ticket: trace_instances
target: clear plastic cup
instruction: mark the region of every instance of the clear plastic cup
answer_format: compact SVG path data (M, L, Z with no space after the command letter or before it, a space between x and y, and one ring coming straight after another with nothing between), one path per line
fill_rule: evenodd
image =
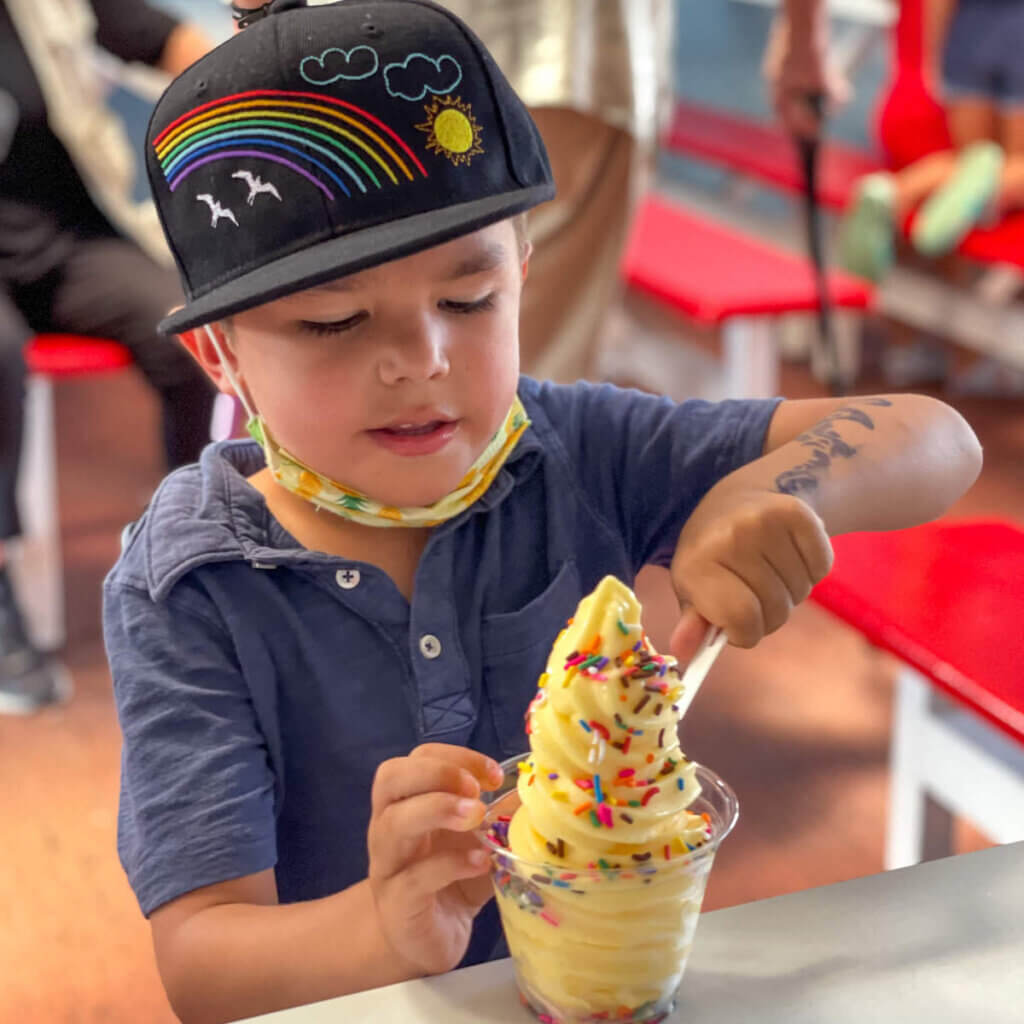
M496 823L510 819L521 804L518 795L519 763L531 755L525 754L503 762L504 782L496 792L483 794L487 809L480 833L492 854L492 879L522 1001L542 1024L594 1024L606 1022L655 1024L672 1012L693 939L708 877L717 848L737 822L739 804L731 788L704 765L695 766L701 793L689 810L709 817L710 837L693 852L658 857L626 867L582 869L525 860L503 846L492 830Z

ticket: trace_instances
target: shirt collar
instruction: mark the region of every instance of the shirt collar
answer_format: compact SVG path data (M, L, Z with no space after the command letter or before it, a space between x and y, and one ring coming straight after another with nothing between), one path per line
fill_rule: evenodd
M246 478L265 466L263 453L258 444L247 439L214 443L204 450L198 464L173 472L158 489L142 521L137 525L147 587L153 600L160 601L186 573L206 563L244 561L267 567L288 564L337 564L338 557L304 548L272 517L262 495ZM538 469L544 451L543 434L546 428L523 396L532 423L487 491L469 508L435 529L438 536L453 532L474 516L493 510Z

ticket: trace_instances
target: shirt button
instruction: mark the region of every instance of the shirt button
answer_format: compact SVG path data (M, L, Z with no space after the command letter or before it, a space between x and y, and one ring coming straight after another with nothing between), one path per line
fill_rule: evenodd
M359 584L361 576L359 570L349 569L343 569L336 572L336 583L343 589L349 590L355 588Z
M420 638L419 645L421 653L428 659L435 659L440 656L442 649L439 639L434 634L425 634Z

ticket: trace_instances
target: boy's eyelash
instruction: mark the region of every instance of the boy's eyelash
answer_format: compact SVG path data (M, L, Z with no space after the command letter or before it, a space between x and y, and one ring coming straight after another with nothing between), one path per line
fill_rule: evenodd
M495 293L491 292L480 299L470 302L459 302L448 300L444 300L440 304L446 311L459 314L472 313L493 309L495 304Z
M312 321L301 321L302 329L316 335L321 336L340 334L352 329L365 319L366 313L360 313L343 320L326 322ZM482 298L471 302L461 302L450 300L444 300L439 304L445 311L457 314L468 314L493 309L495 305L495 293L490 293Z
M339 334L352 329L365 319L366 313L360 313L343 320L327 322L309 321L301 321L301 326L304 331L320 336Z

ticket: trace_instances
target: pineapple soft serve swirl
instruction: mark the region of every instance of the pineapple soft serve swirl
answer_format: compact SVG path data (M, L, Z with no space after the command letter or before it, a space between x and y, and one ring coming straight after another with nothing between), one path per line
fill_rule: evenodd
M563 869L544 892L544 913L504 915L509 947L529 985L563 1007L635 1009L662 1000L678 983L696 924L707 868L685 858L709 839L710 822L687 809L700 793L695 766L684 757L677 740L681 679L674 658L657 655L642 629L640 605L631 589L609 575L584 600L557 639L526 719L532 753L520 766L518 791L522 804L508 824L508 850L526 859Z

